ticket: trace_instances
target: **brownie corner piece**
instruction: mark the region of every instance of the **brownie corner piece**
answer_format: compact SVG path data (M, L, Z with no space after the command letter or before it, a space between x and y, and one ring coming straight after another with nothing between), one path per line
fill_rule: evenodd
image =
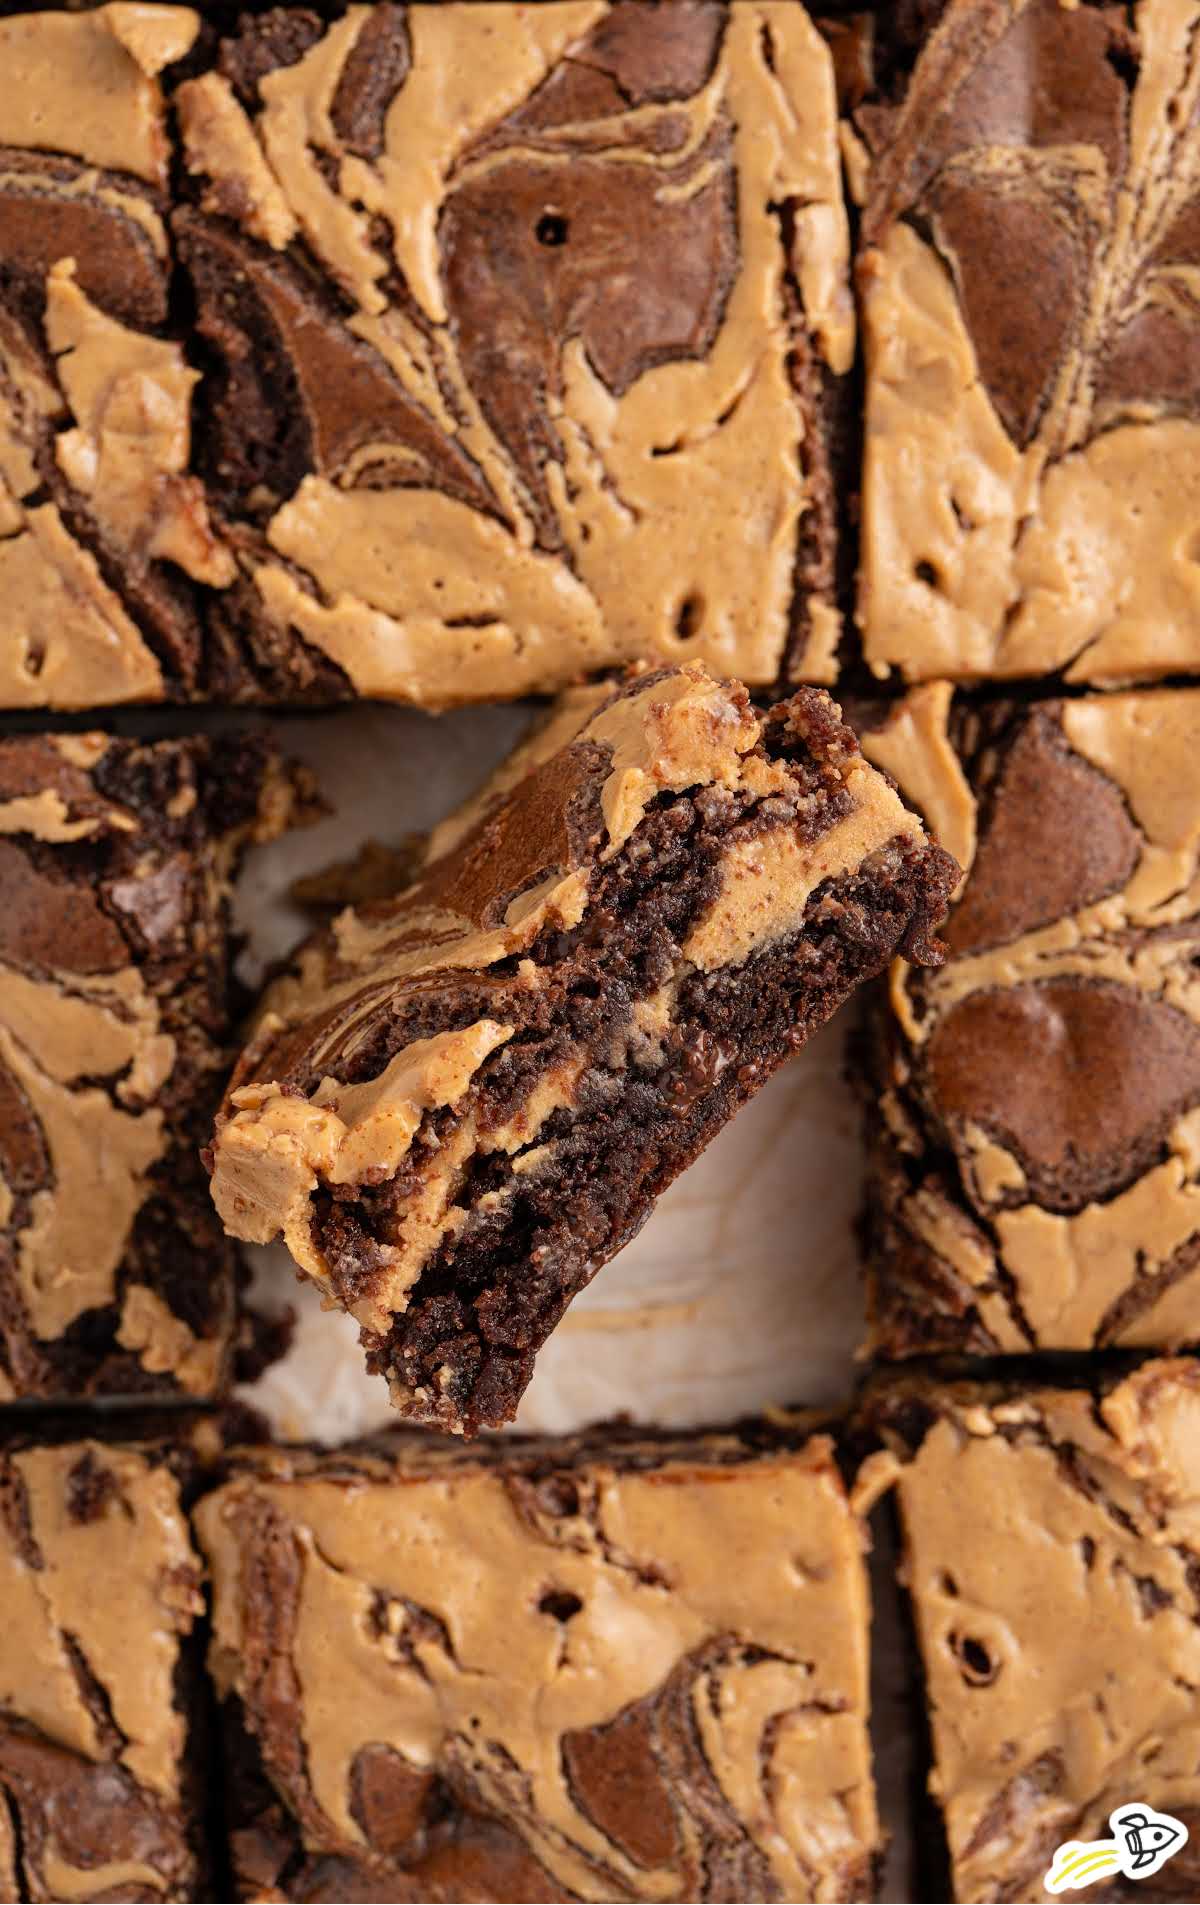
M870 767L828 696L810 687L761 716L743 689L694 666L573 691L477 800L435 833L429 864L399 898L346 913L307 943L268 995L219 1119L213 1147L213 1197L228 1230L249 1242L283 1236L299 1268L360 1322L370 1365L387 1374L395 1403L409 1416L468 1432L512 1417L536 1354L576 1293L639 1230L659 1194L787 1057L896 952L936 960L935 928L957 870L880 773Z
M795 1445L768 1429L746 1441L731 1432L672 1436L597 1430L584 1437L447 1444L427 1433L390 1433L356 1452L259 1451L198 1508L197 1527L214 1583L213 1661L223 1703L232 1857L238 1896L498 1899L871 1899L881 1845L868 1738L868 1604L861 1524L850 1508L826 1437Z
M969 680L1034 678L1114 685L1200 668L1188 543L1200 478L1200 387L1194 306L1162 292L1195 269L1197 208L1190 68L1177 46L1196 18L1167 4L1066 6L1058 0L950 0L898 97L858 109L872 159L859 264L867 368L860 612L865 658L881 673ZM1125 208L1136 201L1148 210L1130 226Z
M1068 1841L1110 1841L1109 1816L1124 1805L1148 1805L1184 1822L1191 1837L1180 1853L1149 1879L1151 1897L1186 1902L1200 1885L1197 1686L1200 1676L1196 1589L1200 1560L1194 1504L1200 1484L1200 1364L1183 1358L1148 1362L1120 1379L1093 1377L1094 1388L1057 1387L1034 1374L1018 1382L941 1384L927 1377L902 1378L890 1405L878 1403L897 1461L896 1491L905 1549L905 1576L921 1649L933 1745L933 1786L944 1816L957 1900L1050 1899L1045 1883L1056 1849ZM1102 1901L1132 1901L1144 1887L1111 1870L1095 1873L1087 1895Z
M229 901L236 862L248 841L268 838L303 812L307 788L258 736L137 742L94 733L11 736L0 740L0 1391L3 1400L65 1400L138 1391L202 1398L219 1391L226 1380L234 1326L234 1257L211 1208L201 1157L229 1063L233 1011Z
M877 994L860 1052L869 1153L867 1241L876 1351L889 1358L944 1351L988 1354L1106 1349L1171 1349L1200 1341L1200 1016L1194 982L1200 943L1200 690L1169 688L1026 702L953 698L947 683L916 687L862 743L869 757L888 769L968 872L943 928L948 958L937 973L897 970L887 996Z
M203 1838L205 1768L200 1755L200 1667L189 1636L204 1610L201 1561L193 1547L169 1445L108 1442L99 1434L46 1442L29 1423L17 1434L10 1418L0 1435L0 1893L5 1900L124 1898L171 1901L203 1898L208 1860Z

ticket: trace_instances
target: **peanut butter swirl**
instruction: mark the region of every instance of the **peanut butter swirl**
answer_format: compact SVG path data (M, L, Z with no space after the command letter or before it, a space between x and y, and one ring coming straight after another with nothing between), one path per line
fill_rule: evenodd
M553 0L529 9L473 5L353 6L325 31L276 51L269 31L249 24L224 55L228 87L209 77L180 94L190 165L209 181L204 202L276 253L188 212L180 221L182 248L198 290L201 328L227 360L227 402L218 392L214 420L224 463L261 526L261 541L243 554L256 619L326 656L359 692L435 704L540 691L624 658L697 659L757 682L772 679L790 654L806 678L831 679L838 628L832 601L832 518L816 370L847 371L854 338L831 58L803 8L776 0L688 0L664 10L617 0ZM267 414L288 390L301 415L260 455L244 444L247 406ZM290 266L302 250L337 288L338 316Z
M215 1614L211 1666L221 1691L240 1700L256 1758L283 1806L287 1829L272 1845L244 1792L238 1841L249 1863L332 1861L336 1884L415 1890L440 1881L454 1896L510 1883L515 1895L536 1899L857 1898L868 1895L878 1834L867 1737L867 1604L861 1538L824 1439L755 1457L733 1437L639 1447L521 1444L478 1461L407 1443L399 1456L265 1457L202 1503L197 1525L212 1568Z
M436 832L427 864L401 896L345 912L307 944L268 993L220 1117L211 1156L213 1201L231 1234L261 1244L281 1234L300 1270L351 1312L402 1410L458 1428L506 1415L530 1374L534 1347L683 1163L854 982L900 941L931 958L922 928L938 915L949 869L888 783L867 764L826 698L811 690L763 718L742 689L693 666L572 692L473 803ZM583 1246L562 1224L573 1195L595 1203ZM512 1316L483 1287L502 1273ZM757 1029L748 1006L756 987L764 1001Z
M1190 1361L1151 1361L1102 1396L1056 1389L903 1383L878 1403L895 1456L895 1477L906 1544L906 1576L922 1651L933 1731L933 1787L946 1821L956 1899L1049 1899L1042 1882L1059 1843L1106 1838L1108 1815L1133 1796L1186 1822L1191 1841L1172 1863L1171 1895L1191 1897L1200 1876L1194 1837L1200 1817L1200 1761L1195 1689L1200 1672L1197 1578L1200 1400L1196 1366ZM1097 1896L1126 1896L1124 1883L1100 1881Z
M199 1567L171 1469L138 1449L86 1441L0 1453L0 1480L6 1512L0 1519L0 1599L4 1612L0 1673L0 1880L8 1897L87 1901L102 1888L134 1888L137 1898L165 1899L195 1896L197 1859L184 1813L185 1713L178 1704L182 1644L204 1607ZM18 1828L6 1847L3 1826L11 1819Z
M231 752L203 741L140 745L94 734L12 738L0 744L0 1387L9 1399L159 1386L209 1396L224 1380L232 1321L232 1263L209 1210L197 1153L220 1081L227 1030L228 951L225 912L234 860L246 840L282 829L296 806L296 790L259 742Z
M1195 285L1200 256L1200 9L1188 0L1140 0L1136 7L1066 5L1064 0L952 0L920 57L902 109L869 117L873 157L860 266L868 367L860 619L867 659L879 674L975 679L1062 674L1068 681L1120 683L1198 666L1196 536L1200 523L1200 426Z
M937 1346L1009 1351L1176 1345L1200 1339L1200 1003L1195 966L1200 898L1200 693L1191 689L1141 692L970 712L936 683L916 690L864 745L947 838L978 842L945 933L951 956L938 974L894 968L889 1009L881 1007L869 1076L883 1096L872 1118L876 1339L889 1353Z

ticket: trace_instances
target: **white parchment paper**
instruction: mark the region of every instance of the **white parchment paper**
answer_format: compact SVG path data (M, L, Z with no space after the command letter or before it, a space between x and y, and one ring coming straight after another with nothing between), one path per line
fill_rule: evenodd
M862 1291L852 1228L862 1189L857 1113L841 1074L845 1013L781 1071L662 1199L638 1238L593 1281L542 1352L516 1426L527 1430L564 1431L616 1414L677 1426L715 1422L776 1404L835 1404L850 1393L862 1327ZM241 883L238 924L248 938L242 968L250 981L290 949L309 923L287 900L294 879L350 856L369 837L388 843L429 826L467 795L511 747L531 717L526 709L469 709L437 720L405 710L362 708L271 723L281 745L312 768L335 811L329 820L256 852ZM243 1393L287 1437L337 1442L393 1421L384 1383L364 1370L355 1325L338 1312L323 1312L313 1286L298 1283L282 1247L250 1251L254 1302L268 1310L292 1305L298 1320L290 1353ZM910 1771L904 1711L906 1696L889 1555L877 1558L876 1748L884 1811L896 1838L885 1897L904 1899L903 1802Z

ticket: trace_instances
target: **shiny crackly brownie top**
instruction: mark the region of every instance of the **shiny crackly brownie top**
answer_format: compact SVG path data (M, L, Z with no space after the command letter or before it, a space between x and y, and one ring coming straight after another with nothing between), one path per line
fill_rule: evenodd
M186 1717L182 1705L181 1643L202 1610L201 1573L170 1466L139 1449L86 1441L0 1453L0 1897L74 1899L102 1896L177 1899L195 1896L196 1856L185 1814Z
M915 688L863 745L869 757L889 769L968 872L944 931L950 957L937 974L897 968L871 1071L883 1097L874 1120L878 1329L889 1346L992 1349L1176 1344L1200 1338L1200 1003L1195 970L1200 923L1200 691L1159 690L1022 705L954 706L945 683Z
M923 1656L933 1733L934 1787L945 1817L958 1900L1043 1900L1043 1877L1059 1843L1108 1837L1108 1814L1124 1803L1143 1801L1188 1823L1192 1842L1151 1883L1158 1900L1193 1900L1200 1877L1200 1726L1195 1695L1200 1673L1200 1368L1192 1360L1149 1362L1103 1394L1026 1385L940 1385L924 1378L881 1386L870 1407L898 1459L894 1473L905 1537L907 1577ZM1135 1900L1143 1887L1117 1878L1088 1888L1098 1900Z
M793 668L829 679L838 635L825 377L849 369L853 332L830 54L804 9L788 0L558 1L528 5L354 5L332 21L298 7L251 15L223 37L189 8L118 3L87 12L26 12L0 21L0 251L0 521L1 703L76 706L178 695L386 695L436 705L551 688L624 657L698 655L759 681Z
M1200 358L1193 282L1200 257L1200 9L1181 0L1147 0L1135 7L1042 0L951 0L921 53L900 107L862 106L858 122L871 150L861 265L868 366L861 615L868 661L911 677L1026 677L1061 671L1070 680L1111 681L1197 668L1194 541L1200 506Z
M236 1694L257 1779L235 1778L235 1848L244 1881L297 1897L313 1879L352 1897L370 1882L396 1897L444 1895L489 1898L850 1898L867 1896L878 1837L866 1729L866 1609L860 1533L823 1437L800 1449L742 1447L735 1436L680 1438L649 1446L497 1443L486 1460L413 1436L389 1456L263 1454L200 1506L199 1528L215 1581L213 1669L223 1693Z

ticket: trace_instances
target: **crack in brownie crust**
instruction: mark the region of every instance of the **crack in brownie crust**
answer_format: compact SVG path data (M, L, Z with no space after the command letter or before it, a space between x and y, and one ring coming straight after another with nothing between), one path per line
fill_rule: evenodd
M1062 674L1070 681L1119 682L1197 668L1194 546L1200 523L1200 357L1192 283L1200 253L1200 8L1173 0L1069 7L1056 0L952 0L921 52L901 104L865 103L856 118L872 154L860 264L868 371L860 616L866 659L881 673L973 679Z
M407 894L345 914L310 942L264 1001L259 1026L237 1070L213 1143L213 1196L228 1230L251 1242L282 1234L297 1264L360 1322L371 1365L385 1372L405 1413L467 1431L511 1417L541 1345L573 1296L639 1228L662 1190L784 1059L896 950L936 959L929 937L955 873L887 783L866 764L828 697L809 689L760 718L741 689L693 667L572 693L478 799L434 836L429 863Z
M1105 1838L1109 1813L1134 1796L1185 1821L1192 1840L1151 1882L1155 1899L1191 1901L1200 1885L1200 1725L1200 1554L1195 1517L1200 1439L1200 1368L1183 1360L1150 1362L1103 1394L1018 1385L940 1385L926 1377L879 1384L867 1412L893 1451L895 1484L906 1547L906 1577L923 1655L935 1753L933 1783L944 1814L959 1901L1043 1900L1043 1876L1058 1844ZM1087 1888L1098 1901L1133 1901L1144 1888L1117 1875Z
M74 707L168 699L327 700L366 694L435 706L546 691L628 659L705 660L755 681L834 678L839 633L836 505L827 443L855 348L832 57L804 8L790 0L547 0L535 6L379 3L323 18L299 8L201 14L168 4L15 13L0 25L0 705Z
M1200 1003L1196 988L1200 855L1199 696L1194 690L1138 692L1024 706L953 707L946 683L917 688L864 743L970 871L946 926L949 961L938 974L895 971L889 1001L879 1000L864 1054L870 1121L869 1235L876 1348L887 1357L941 1349L984 1351L1176 1346L1200 1339L1200 1152Z
M143 745L94 733L0 740L0 1398L71 1397L159 1389L209 1396L224 1382L233 1327L234 1260L211 1210L200 1157L229 1060L231 985L228 904L234 866L246 842L273 837L296 815L298 790L261 739L167 741Z
M828 1442L766 1431L757 1437L604 1438L482 1444L478 1455L421 1434L321 1458L287 1450L248 1458L240 1474L201 1503L196 1521L214 1581L213 1671L226 1706L233 1858L240 1897L423 1899L858 1899L870 1896L879 1841L867 1735L866 1587L860 1526L849 1509Z
M8 1900L192 1899L203 1895L197 1793L188 1635L203 1607L201 1567L191 1545L177 1481L168 1464L151 1450L86 1441L0 1452L0 1894Z

